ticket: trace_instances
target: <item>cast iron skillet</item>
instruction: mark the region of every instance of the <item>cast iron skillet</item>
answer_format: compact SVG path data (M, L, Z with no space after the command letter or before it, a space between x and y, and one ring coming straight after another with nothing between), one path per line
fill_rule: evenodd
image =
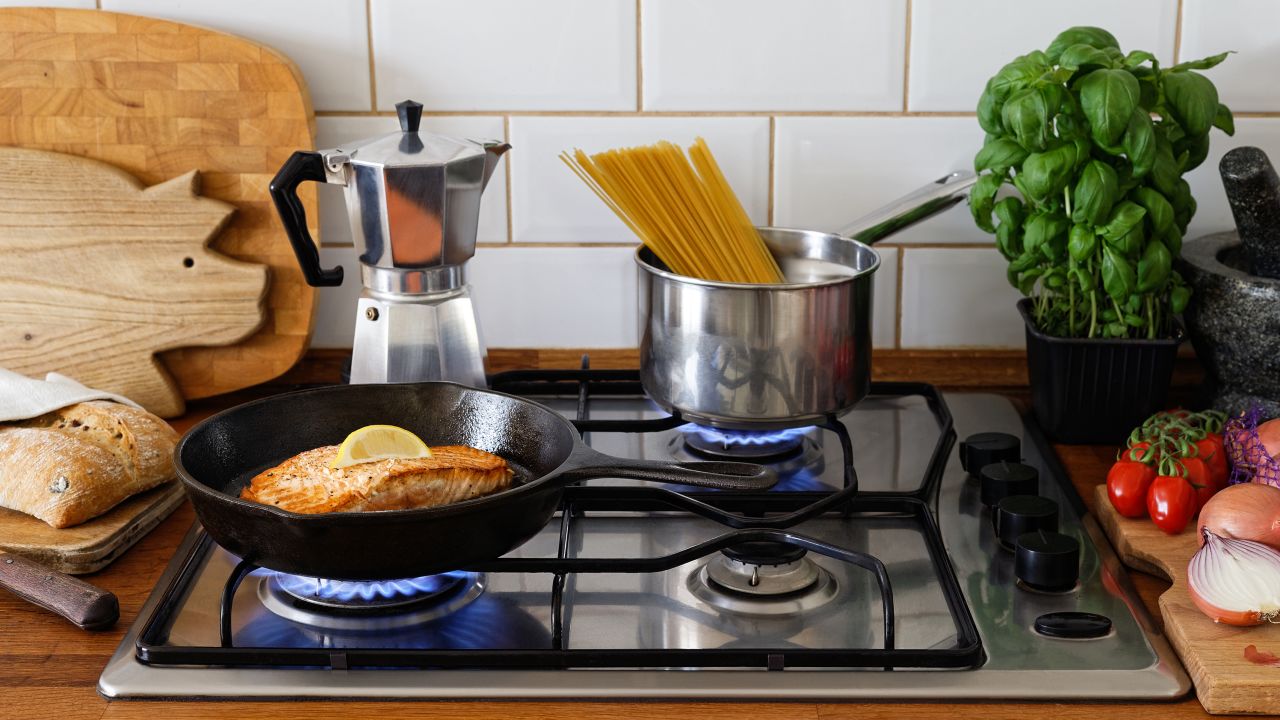
M540 403L451 383L432 383L343 385L287 393L237 406L199 423L182 438L175 451L176 468L205 530L220 546L261 566L283 572L334 579L367 580L413 577L457 569L502 556L530 539L550 520L561 500L565 484L605 476L745 491L768 489L778 480L772 470L755 464L724 462L662 463L613 458L588 448L571 422ZM241 489L253 475L307 449L340 443L350 431L369 424L393 424L413 431L429 445L465 444L497 454L507 460L517 474L512 488L489 496L429 509L303 515L237 498Z

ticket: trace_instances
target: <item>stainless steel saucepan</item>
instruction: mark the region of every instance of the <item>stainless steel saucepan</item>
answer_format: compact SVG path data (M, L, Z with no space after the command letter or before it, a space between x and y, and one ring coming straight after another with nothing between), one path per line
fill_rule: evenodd
M770 429L811 425L850 409L867 394L870 386L873 276L881 263L872 243L958 203L977 179L971 172L954 172L858 220L837 234L762 226L759 230L788 280L785 284L751 284L708 281L674 274L643 244L637 251L641 345L641 381L646 392L658 404L695 422L726 428Z

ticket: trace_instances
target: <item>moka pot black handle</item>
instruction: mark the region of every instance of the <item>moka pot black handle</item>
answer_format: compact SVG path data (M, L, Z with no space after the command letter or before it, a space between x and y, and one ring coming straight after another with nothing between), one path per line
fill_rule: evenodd
M336 286L341 285L344 275L343 268L339 266L329 269L321 268L318 250L307 228L305 210L297 194L297 188L303 181L327 182L323 155L314 151L295 151L280 169L271 182L269 191L308 284L315 287Z

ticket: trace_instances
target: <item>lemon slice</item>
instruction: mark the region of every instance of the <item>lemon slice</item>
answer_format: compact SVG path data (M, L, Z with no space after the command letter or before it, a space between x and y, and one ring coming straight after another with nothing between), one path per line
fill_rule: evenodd
M349 434L341 445L330 467L336 469L384 459L430 458L431 453L427 445L413 433L400 427L389 425L370 425L358 429Z

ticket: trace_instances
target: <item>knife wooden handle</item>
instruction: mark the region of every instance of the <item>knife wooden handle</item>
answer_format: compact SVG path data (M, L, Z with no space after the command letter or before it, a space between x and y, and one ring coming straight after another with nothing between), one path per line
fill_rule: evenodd
M115 624L119 616L119 602L114 594L62 573L50 569L36 562L12 553L0 553L0 586L21 598L57 614L83 629L94 630L109 628Z

